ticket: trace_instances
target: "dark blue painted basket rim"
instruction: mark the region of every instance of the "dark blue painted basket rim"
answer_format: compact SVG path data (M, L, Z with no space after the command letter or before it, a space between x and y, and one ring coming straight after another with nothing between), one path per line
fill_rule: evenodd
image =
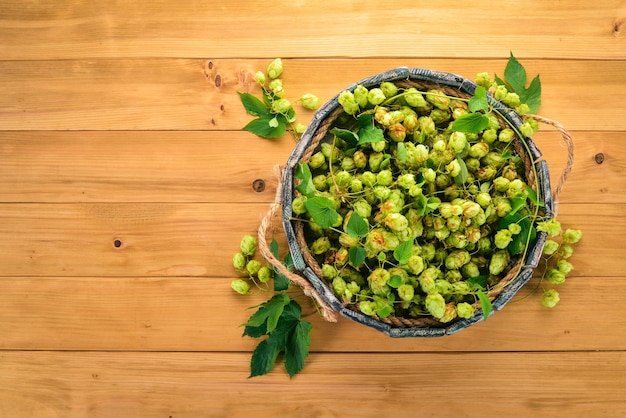
M363 314L343 305L326 282L315 274L311 268L307 266L297 242L292 220L293 179L295 167L311 144L314 136L323 121L339 110L338 93L317 111L287 161L282 180L282 216L283 226L296 271L307 279L326 303L334 310L349 319L382 332L392 337L435 337L454 334L484 319L482 310L478 309L473 317L435 326L393 326L388 323ZM399 82L406 81L416 81L454 88L467 95L473 95L477 86L473 81L452 73L418 68L399 67L364 79L343 89L353 91L359 84L369 88L380 85L383 81ZM539 232L534 242L530 244L527 257L521 265L517 274L492 301L494 312L502 309L531 278L534 270L538 265L547 236L544 232ZM526 143L530 160L535 166L538 174L537 187L544 201L545 218L549 219L553 217L554 211L548 166L546 160L539 160L542 154L530 137L518 138ZM507 121L518 130L523 121L515 111L488 94L489 103L501 113Z

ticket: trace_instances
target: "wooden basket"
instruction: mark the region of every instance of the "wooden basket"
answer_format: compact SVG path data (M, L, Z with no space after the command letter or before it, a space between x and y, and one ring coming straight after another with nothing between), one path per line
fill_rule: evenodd
M294 180L294 173L299 162L307 162L323 141L333 139L329 130L335 121L343 112L337 95L317 111L282 171L282 180L277 191L277 199L270 213L282 206L282 222L293 261L295 271L291 273L265 249L260 246L263 256L294 282L302 287L306 293L316 300L326 320L336 321L337 314L378 330L392 337L433 337L453 334L485 318L477 301L475 313L471 318L454 320L445 324L433 318L408 318L392 316L384 318L365 316L353 306L344 304L334 293L330 284L322 278L321 268L309 252L301 222L293 219L292 202L296 194ZM368 88L378 87L383 81L392 82L402 88L415 87L419 90L438 89L451 97L472 98L477 85L473 82L454 74L423 69L401 67L362 80L345 89L352 92L358 84ZM521 288L529 281L538 265L547 236L544 232L538 232L534 241L530 243L525 260L520 257L511 259L512 265L508 273L488 293L495 311L502 309ZM544 202L544 218L549 219L555 216L556 205L555 194L551 188L547 161L539 160L541 153L530 138L519 137L514 140L515 149L525 162L527 176L526 181L538 194ZM523 122L521 117L513 110L488 95L489 103L518 131ZM270 212L259 230L259 243L267 243L265 235ZM570 138L566 138L570 149L570 158L567 171L561 179L563 183L573 161L573 151ZM538 179L533 175L532 164L536 169ZM542 118L537 118L543 122L557 124Z

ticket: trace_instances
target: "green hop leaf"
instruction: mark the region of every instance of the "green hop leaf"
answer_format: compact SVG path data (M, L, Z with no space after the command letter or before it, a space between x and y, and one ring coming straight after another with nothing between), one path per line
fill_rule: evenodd
M284 359L284 365L290 377L292 377L303 369L305 360L309 353L310 339L309 335L313 325L309 322L299 320L289 334L285 348Z
M278 292L286 290L289 288L290 282L288 278L278 271L278 269L274 268L274 291ZM270 244L270 252L279 260L279 247L278 242L273 238ZM283 261L284 266L291 271L293 270L293 263L290 252L289 254L288 252Z
M374 126L372 114L365 114L359 117L358 122L359 127L358 134L359 140L357 145L362 145L367 143L371 143L385 141L383 130Z
M507 65L504 72L504 76L507 84L519 97L521 103L526 103L532 113L537 111L541 104L541 87L540 76L538 75L532 80L528 88L526 88L527 76L526 70L523 66L514 56L511 51Z
M350 236L354 238L365 237L369 231L368 225L364 219L360 216L358 212L352 212L346 226L346 233Z
M260 342L253 352L250 365L252 369L249 378L262 375L269 373L272 369L281 350L279 338L270 336L270 337Z
M238 92L241 101L246 111L250 114L254 116L269 116L270 114L269 108L260 100L256 97L249 93L244 93Z
M402 264L406 264L411 256L413 245L413 241L405 241L396 248L393 253L394 258L398 263Z
M483 312L484 320L487 320L493 309L492 304L488 296L480 290L478 290L477 293Z
M260 305L260 306L256 313L252 315L246 324L248 326L257 327L266 322L267 332L270 332L274 330L283 311L285 306L290 302L290 298L286 295L281 293L273 297L268 301Z
M312 197L316 191L315 187L312 180L312 175L308 164L304 163L297 163L295 174L295 178L301 181L299 185L294 188L303 195L308 197Z
M350 264L356 268L357 267L361 265L365 259L367 254L366 250L362 247L352 247L348 249L348 256Z
M305 203L305 207L317 225L324 229L329 228L335 224L339 219L339 215L333 208L333 203L330 199L320 196L309 198Z
M455 131L469 133L478 133L486 129L489 125L489 118L485 114L479 113L468 113L457 118L454 122L451 127L452 131Z
M244 126L243 130L247 131L266 139L275 139L281 137L286 131L286 123L280 121L285 119L284 118L276 117L269 115L263 115L255 119L254 119ZM271 125L275 123L273 121L274 118L278 123L276 127Z
M488 111L489 105L486 94L486 89L482 86L478 86L475 90L474 95L470 99L468 105L470 112Z
M359 139L357 134L351 130L339 128L333 128L330 132L338 138L343 140L352 146L356 146Z

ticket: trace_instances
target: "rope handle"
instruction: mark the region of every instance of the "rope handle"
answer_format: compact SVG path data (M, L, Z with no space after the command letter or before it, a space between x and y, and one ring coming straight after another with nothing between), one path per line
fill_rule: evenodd
M571 172L574 162L574 145L572 137L566 129L557 121L538 115L533 114L527 116L540 122L553 126L561 133L563 141L564 141L567 147L567 160L566 165L559 178L556 188L552 192L555 205L555 214L556 212L556 206L558 202L558 196L561 192Z
M282 174L283 168L277 165L275 169L278 182L275 198L266 214L262 220L258 230L258 247L260 252L264 259L268 262L280 273L286 277L293 283L302 288L305 295L313 298L317 303L325 320L329 322L337 322L337 314L322 298L309 281L300 275L290 270L277 258L270 252L267 236L271 228L273 219L281 208L282 196Z

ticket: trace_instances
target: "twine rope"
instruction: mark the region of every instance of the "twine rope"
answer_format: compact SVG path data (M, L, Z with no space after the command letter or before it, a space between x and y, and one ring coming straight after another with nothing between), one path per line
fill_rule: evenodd
M574 145L572 137L566 129L557 121L535 114L527 115L527 116L538 121L539 122L553 126L560 132L563 140L567 147L567 160L566 165L560 176L556 188L552 191L555 206L554 208L555 216L557 212L558 198L571 172L574 162Z
M261 254L269 263L292 282L302 288L305 295L314 298L318 305L324 319L329 322L337 322L337 314L321 297L309 281L300 275L291 271L277 258L272 254L269 248L267 237L272 225L272 220L276 215L281 207L282 195L282 177L283 167L277 164L274 168L278 181L275 199L270 208L263 218L258 230L258 247Z

